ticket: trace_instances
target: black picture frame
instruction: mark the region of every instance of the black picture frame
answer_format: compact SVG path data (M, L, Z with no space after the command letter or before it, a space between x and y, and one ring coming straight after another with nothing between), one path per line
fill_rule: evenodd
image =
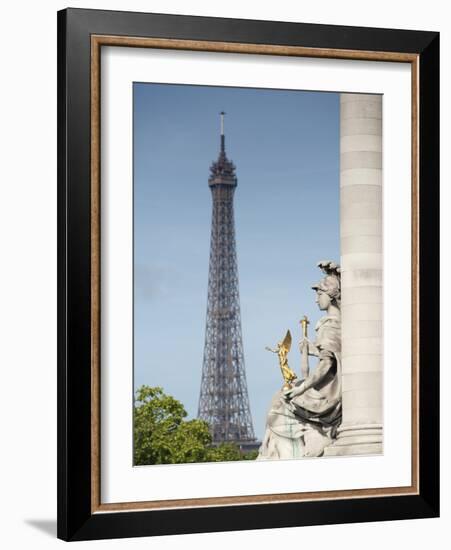
M64 540L79 540L222 531L435 517L439 515L439 132L439 33L431 32L168 15L79 9L66 9L58 13L58 537ZM92 511L91 368L92 339L91 310L91 76L91 35L101 35L292 46L349 51L394 52L418 55L419 79L418 93L419 105L418 133L419 145L419 291L418 295L419 343L419 379L418 392L419 414L419 490L417 495L384 496L277 503L96 513Z

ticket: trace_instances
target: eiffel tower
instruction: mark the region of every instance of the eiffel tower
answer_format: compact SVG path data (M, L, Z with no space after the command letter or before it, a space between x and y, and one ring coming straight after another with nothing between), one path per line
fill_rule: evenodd
M211 165L208 183L212 194L212 219L206 328L201 387L198 410L198 417L208 422L212 435L213 443L233 442L245 450L257 448L259 444L255 438L248 396L242 339L237 261L234 220L233 198L237 183L234 164L228 159L225 150L224 119L225 112L221 112L220 152L217 161Z

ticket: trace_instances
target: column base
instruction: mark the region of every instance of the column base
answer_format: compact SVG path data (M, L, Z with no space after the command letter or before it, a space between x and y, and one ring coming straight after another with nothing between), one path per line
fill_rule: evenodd
M351 426L341 426L338 430L338 437L332 444L325 448L323 456L337 456L360 455L365 455L382 454L383 450L382 438L383 434L383 428L381 424L363 424Z

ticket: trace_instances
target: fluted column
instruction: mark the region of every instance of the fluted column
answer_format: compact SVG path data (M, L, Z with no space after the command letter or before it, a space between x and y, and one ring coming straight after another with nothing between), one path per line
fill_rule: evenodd
M342 302L342 394L343 418L336 442L326 449L325 455L371 454L382 452L382 396L383 356L382 323L383 281L382 240L382 97L378 95L354 94L340 94L340 171Z

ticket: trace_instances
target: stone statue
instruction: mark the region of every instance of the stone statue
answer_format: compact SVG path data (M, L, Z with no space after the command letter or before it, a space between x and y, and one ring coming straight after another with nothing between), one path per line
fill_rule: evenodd
M303 318L303 338L300 343L300 349L302 356L302 379L296 379L290 387L283 387L273 398L267 418L266 431L257 459L280 459L321 456L325 448L332 443L336 436L336 431L341 421L341 325L340 302L340 267L332 261L325 261L318 264L325 275L321 281L312 287L316 292L316 302L321 310L327 314L319 320L315 328L316 334L316 342L310 342L307 336L307 319ZM311 373L308 364L308 356L318 356L318 363Z

